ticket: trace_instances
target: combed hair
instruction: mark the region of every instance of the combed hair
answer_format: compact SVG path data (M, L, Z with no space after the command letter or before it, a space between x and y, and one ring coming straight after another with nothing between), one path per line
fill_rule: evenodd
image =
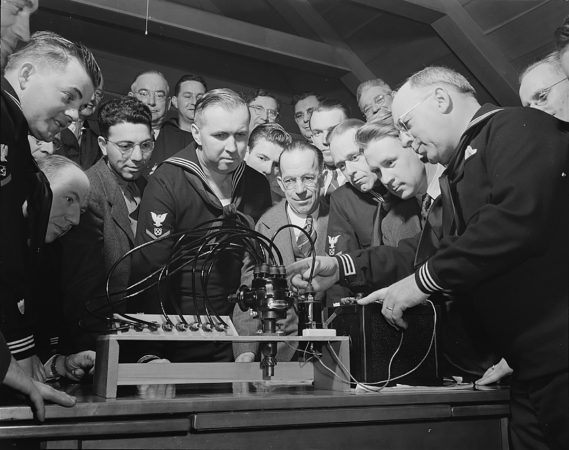
M157 70L146 70L137 74L133 80L131 84L130 91L135 94L135 87L138 80L141 76L149 74L154 74L158 75L165 81L166 87L166 95L169 95L169 91L170 89L169 84L166 78L163 74L163 73Z
M247 105L248 105L258 97L269 97L274 99L277 105L277 112L281 111L280 110L280 102L278 98L272 93L264 89L260 88L257 89L251 93L247 94L245 97Z
M318 148L307 142L303 140L293 140L289 145L285 146L279 158L279 168L280 170L281 159L285 153L290 153L296 151L307 151L312 152L316 155L318 163L318 169L320 174L323 169L324 165L324 161L322 153Z
M246 108L248 115L249 113L249 109L243 97L233 90L226 88L221 88L217 89L214 89L205 93L196 103L195 110L195 122L200 125L204 110L213 106L219 106L227 110L233 110L242 106Z
M334 138L344 134L348 131L354 129L358 129L366 123L359 119L352 118L343 121L333 128L328 138L328 142L331 142Z
M274 123L265 123L257 126L251 133L249 137L248 145L251 150L260 140L265 140L278 146L284 147L292 143L292 137L281 125Z
M377 120L373 120L363 125L356 133L355 138L356 142L360 147L364 148L372 141L390 137L397 139L399 138L399 133L394 124L391 116Z
M328 111L336 109L341 109L344 113L346 118L350 118L350 110L348 106L339 100L334 98L323 98L320 102L319 106L314 109L313 113L321 111Z
M569 16L567 16L564 21L562 25L556 29L554 33L557 47L560 52L567 50L569 43Z
M120 123L129 123L146 125L152 131L152 117L150 108L134 97L126 96L124 97L111 99L105 102L99 107L98 116L98 122L100 134L105 138L108 138L108 134L110 127Z
M461 93L468 94L475 96L476 92L474 88L468 80L461 74L450 68L442 66L430 66L410 76L405 83L409 83L411 87L427 87L435 84L442 83L452 86Z
M194 81L198 82L202 84L206 91L209 89L205 80L202 76L194 74L183 74L177 82L175 86L174 94L176 97L179 93L182 84L187 81Z
M379 78L364 81L358 85L356 94L358 106L360 102L363 91L368 88L377 86L386 90L386 92L391 93L392 90L388 83Z
M323 97L320 95L310 91L300 93L292 95L292 101L291 103L294 109L297 103L309 97L314 96L320 104L321 100L322 101Z
M75 58L84 68L90 79L93 84L93 88L97 88L102 83L102 72L93 55L89 49L82 44L77 42L73 42L55 33L48 31L40 31L33 34L29 42L20 50L9 56L5 71L8 72L26 60L31 60L39 64L48 64L59 67L63 69L70 61L71 58Z
M550 65L552 69L554 69L556 73L559 73L560 75L564 75L564 72L560 62L559 53L556 51L550 53L543 58L531 64L520 73L518 81L520 85L525 76L531 71L537 67L544 64Z
M84 172L82 168L76 163L70 159L64 156L56 154L49 154L51 155L46 155L40 158L36 161L40 170L44 173L48 180L48 181L53 182L56 178L59 172L63 169L69 167L75 167Z

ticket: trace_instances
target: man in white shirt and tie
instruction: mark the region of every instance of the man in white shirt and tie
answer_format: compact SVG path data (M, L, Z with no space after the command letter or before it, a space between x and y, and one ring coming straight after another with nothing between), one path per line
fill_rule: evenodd
M328 221L328 206L323 202L320 194L323 178L322 173L324 162L321 152L314 146L304 141L296 141L284 148L279 160L280 176L278 180L285 195L284 199L264 213L257 223L256 230L269 238L273 238L278 229L287 223L303 229L310 235L314 243L314 248L301 230L293 227L281 231L274 237L274 242L281 252L285 265L312 255L313 250L318 255L324 255ZM259 319L250 317L249 313L243 313L237 305L234 314L234 322L239 335L251 335L255 333L260 323ZM251 362L258 354L258 343L247 343L245 344L234 344L234 352L237 362ZM282 326L286 335L297 334L298 317L292 309L287 312L287 316ZM294 355L296 347L278 343L277 361L289 361ZM242 276L242 284L249 284L253 275L252 270ZM323 300L322 293L316 296Z

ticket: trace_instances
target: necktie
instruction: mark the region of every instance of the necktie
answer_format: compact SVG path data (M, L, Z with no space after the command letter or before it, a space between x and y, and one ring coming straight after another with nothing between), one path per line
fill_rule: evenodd
M331 169L332 176L331 181L327 190L327 195L328 195L334 192L339 186L338 179L337 180L338 175L337 170L333 169L332 171Z
M310 241L305 233L300 232L300 233L297 239L297 245L300 256L304 258L310 256L311 252L312 246ZM316 238L316 233L313 227L313 219L311 215L307 215L305 224L303 228L305 232L309 235L311 240L314 242Z
M426 223L429 211L432 204L432 198L429 194L425 194L423 197L421 208L421 223L422 227Z

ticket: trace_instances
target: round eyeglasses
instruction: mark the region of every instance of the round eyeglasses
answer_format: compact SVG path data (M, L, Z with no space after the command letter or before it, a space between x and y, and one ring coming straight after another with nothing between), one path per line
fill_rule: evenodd
M265 116L265 115L270 119L275 120L278 116L279 114L277 110L264 108L263 106L259 105L249 105L249 107L253 112L254 113L259 116Z
M140 148L141 153L145 156L149 155L153 151L155 144L154 140L150 139L139 143L135 143L126 141L116 142L106 139L107 142L111 143L118 148L121 153L124 157L130 157L137 146Z

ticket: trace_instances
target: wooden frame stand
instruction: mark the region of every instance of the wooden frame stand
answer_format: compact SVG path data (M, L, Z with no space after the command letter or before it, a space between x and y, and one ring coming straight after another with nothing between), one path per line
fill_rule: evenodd
M232 325L226 333L220 332L190 332L182 333L144 330L123 332L100 336L97 342L97 362L95 370L94 388L97 395L106 398L116 398L118 386L125 385L158 384L192 384L265 381L270 380L284 384L312 380L316 389L339 391L350 391L349 372L350 368L349 347L349 336L268 336L264 335L248 336L237 336ZM222 362L153 364L135 363L119 363L120 343L129 341L187 341L261 342L311 342L319 355L308 362L278 362L274 370L274 377L264 377L259 362L245 363Z

